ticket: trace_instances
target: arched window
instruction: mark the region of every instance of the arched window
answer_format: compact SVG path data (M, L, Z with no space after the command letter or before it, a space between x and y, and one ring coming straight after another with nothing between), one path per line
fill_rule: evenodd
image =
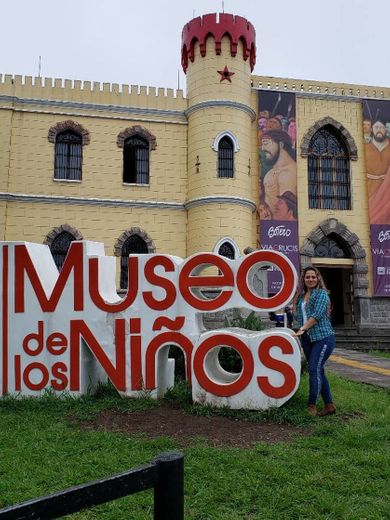
M123 150L123 183L142 184L149 184L149 144L147 140L137 135L135 135L125 140Z
M59 271L61 271L63 265L68 251L71 243L73 241L76 239L72 234L66 231L63 231L54 238L50 246L50 250L56 265Z
M121 253L121 264L120 287L122 289L126 289L128 286L128 258L129 254L146 254L149 252L147 242L137 234L133 234L127 238L124 242L122 246Z
M234 260L235 258L235 251L232 245L228 242L223 242L225 243L222 243L218 250L218 254L227 258Z
M54 178L56 179L69 180L81 180L82 176L82 136L73 130L66 130L57 134L55 140L55 157Z
M314 256L318 257L333 258L351 258L351 255L345 242L340 239L336 233L331 233L324 237L319 244L317 244L314 250Z
M222 236L216 243L213 248L213 252L220 255L233 260L240 257L240 251L238 246L235 241L231 237L227 236Z
M331 125L325 125L314 134L310 142L308 149L308 178L309 200L309 208L320 209L328 209L347 210L351 209L350 163L350 159L348 150L340 131Z
M218 178L234 178L234 145L232 140L229 136L225 136L220 139L218 146Z

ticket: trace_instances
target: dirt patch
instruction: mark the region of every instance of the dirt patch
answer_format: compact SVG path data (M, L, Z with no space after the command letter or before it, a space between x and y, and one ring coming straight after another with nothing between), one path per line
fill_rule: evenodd
M257 423L218 416L205 417L193 415L165 404L158 407L143 411L126 412L107 410L100 413L93 421L77 421L77 426L86 429L97 429L102 428L109 431L121 432L129 436L136 435L143 435L148 438L169 437L174 438L181 448L187 446L196 438L205 438L210 445L248 448L259 441L273 443L291 441L298 436L309 436L313 429L267 422L263 423Z
M365 415L365 414L359 411L355 411L353 412L345 412L341 414L339 413L337 413L338 418L342 421L344 422L348 422L352 420L358 419L362 419Z

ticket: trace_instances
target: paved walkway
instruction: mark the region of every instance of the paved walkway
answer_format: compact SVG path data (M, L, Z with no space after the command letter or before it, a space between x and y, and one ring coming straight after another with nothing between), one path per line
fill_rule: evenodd
M362 382L385 388L390 388L390 359L371 355L358 351L336 348L326 364L326 369L354 381Z

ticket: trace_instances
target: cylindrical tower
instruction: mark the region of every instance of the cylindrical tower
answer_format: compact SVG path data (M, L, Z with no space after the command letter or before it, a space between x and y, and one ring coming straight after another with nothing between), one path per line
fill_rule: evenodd
M257 116L251 105L251 75L256 59L255 28L244 18L224 13L220 14L209 14L194 19L185 25L182 34L182 67L187 76L188 117L188 195L186 207L188 211L187 255L200 251L210 251L222 237L227 236L233 239L241 250L253 241L254 212L257 204L252 198L251 185L251 143L252 127Z

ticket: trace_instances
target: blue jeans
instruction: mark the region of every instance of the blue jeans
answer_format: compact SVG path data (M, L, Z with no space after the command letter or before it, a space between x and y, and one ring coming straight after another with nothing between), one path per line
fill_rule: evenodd
M320 394L321 394L325 404L329 404L333 402L329 384L325 374L324 367L325 362L333 352L335 345L335 336L332 335L312 343L307 333L302 336L302 347L309 366L309 396L308 405L315 405Z

